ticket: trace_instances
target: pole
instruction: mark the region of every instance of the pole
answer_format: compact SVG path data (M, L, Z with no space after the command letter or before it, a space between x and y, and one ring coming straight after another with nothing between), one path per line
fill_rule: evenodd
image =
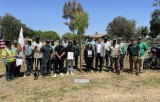
M82 70L82 46L81 35L79 37L80 42L79 40L80 44L80 73Z
M24 63L25 61L24 50L22 47L22 61L23 59L22 64L24 71L24 76L22 77L26 77L25 74L25 68Z

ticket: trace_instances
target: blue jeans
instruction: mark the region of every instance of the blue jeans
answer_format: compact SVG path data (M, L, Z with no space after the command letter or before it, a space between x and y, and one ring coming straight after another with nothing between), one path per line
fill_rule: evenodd
M26 60L27 70L28 72L32 72L33 70L33 68L34 58L27 58Z

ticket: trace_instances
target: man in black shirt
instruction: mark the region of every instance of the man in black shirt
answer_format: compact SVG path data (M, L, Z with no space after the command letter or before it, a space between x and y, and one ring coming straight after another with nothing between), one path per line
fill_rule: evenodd
M59 45L55 47L55 56L56 54L55 62L55 66L54 77L56 77L58 72L58 68L59 70L59 72L61 76L65 76L63 74L63 67L65 55L65 49L63 45L62 47L62 42L60 39L59 44ZM59 65L59 69L58 67Z

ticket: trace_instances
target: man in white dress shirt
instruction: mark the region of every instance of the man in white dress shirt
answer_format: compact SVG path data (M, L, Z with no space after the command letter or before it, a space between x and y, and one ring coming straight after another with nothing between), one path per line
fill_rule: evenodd
M102 72L102 69L103 65L102 67L103 63L103 59L105 56L105 49L104 42L103 44L101 38L99 38L98 42L95 46L95 56L96 58L95 71L99 70L98 69L98 65L100 67L99 72ZM97 64L100 63L100 65Z
M106 54L105 55L106 67L107 69L109 66L110 54L111 53L110 50L111 45L110 40L109 42L107 38L105 38L104 41Z

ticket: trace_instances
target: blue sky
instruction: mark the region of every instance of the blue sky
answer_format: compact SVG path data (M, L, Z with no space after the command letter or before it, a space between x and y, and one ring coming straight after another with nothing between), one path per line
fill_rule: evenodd
M77 2L80 2L84 8L84 9L89 15L89 26L87 30L86 29L86 34L95 34L95 32L97 32L102 34L106 34L105 28L106 29L108 23L112 21L114 17L121 16L125 17L128 19L133 19L137 22L137 26L149 26L150 17L151 13L155 8L156 7L152 7L152 4L153 0L77 0ZM68 26L64 25L64 21L65 21L62 17L63 12L63 8L64 2L69 1L67 0L0 0L0 16L2 16L6 13L9 13L16 17L16 18L21 20L21 22L25 24L29 27L35 30L44 30L42 31L49 30L53 30L57 32L57 33L61 35L69 31Z

